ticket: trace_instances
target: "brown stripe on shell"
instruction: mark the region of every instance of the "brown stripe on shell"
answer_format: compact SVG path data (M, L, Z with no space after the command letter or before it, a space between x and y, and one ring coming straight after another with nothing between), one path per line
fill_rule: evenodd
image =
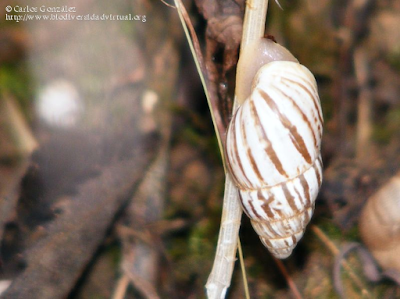
M262 222L261 222L263 226L267 227L267 228L271 235L276 236L278 236L278 234L273 227L272 224L276 222L264 221ZM274 239L272 236L271 239Z
M314 168L315 166L315 171L317 180L318 182L318 186L320 187L322 183L322 178L320 173L319 166L318 168L315 164ZM321 160L320 156L316 162L320 162L320 158ZM321 167L322 169L322 163L320 163Z
M266 142L266 146L265 150L269 158L274 165L278 172L282 175L286 177L288 177L288 175L284 169L282 164L279 159L266 133L262 125L261 126L260 118L258 114L253 101L250 101L250 105L251 111L254 116L255 124L256 128L260 128L257 130L259 139L261 144L263 140L264 141Z
M251 218L250 213L247 208L244 204L242 196L242 192L240 190L239 193L239 197L242 208L248 217Z
M318 122L317 117L314 116L314 122L317 123L318 135L319 133L318 137L319 135L319 141L322 137L322 127L320 122Z
M271 195L267 198L262 197L263 199L263 204L261 206L266 214L268 218L275 218L275 214L271 207L270 208L270 203L274 201L275 199L274 195ZM275 212L277 212L276 210ZM280 214L279 216L281 216Z
M294 184L294 189L298 197L299 199L300 197L301 203L302 205L306 205L306 201L305 203L303 196L301 196L299 191L296 186L296 184Z
M249 200L248 203L250 206L252 211L256 217L258 219L262 219L262 218L255 208L251 200Z
M307 181L303 173L299 178L304 191L304 196L309 204L307 205L311 204L312 201L310 197L309 186Z
M238 166L239 166L241 173L242 171L243 176L247 181L246 183L242 182L239 180L238 179L235 173L236 172L231 171L232 176L234 177L236 182L243 188L244 188L248 187L250 182L246 175L239 155L238 146L238 141L236 137L236 118L238 115L238 113L236 113L236 114L232 120L231 122L232 126L232 130L231 133L233 137L233 144L234 152ZM248 186L243 186L242 183L246 184Z
M236 142L233 142L233 151L237 161L237 163L239 167L241 172L243 173L243 171L244 171L239 159L239 155L237 147ZM233 165L230 164L232 163L226 163L228 164L231 171L230 172L232 176L232 177L236 183L243 187L240 181L239 181L237 177L237 173L232 169ZM232 127L232 135L236 134L236 130L235 126L234 121L231 123ZM233 139L236 140L236 138ZM228 154L227 157L229 157Z
M311 164L312 160L304 141L303 137L298 133L297 127L295 127L285 115L280 112L278 107L271 97L264 91L260 89L257 89L270 108L278 115L280 120L285 128L289 130L291 139L293 144L300 154L301 154L308 164Z
M265 238L266 237L261 237L262 241L268 246L266 247L274 248L274 247L269 239Z
M304 218L304 226L308 224L311 218L312 213L311 215L309 215L308 210L308 209L312 208L312 203L311 206L306 206L306 207L303 212Z
M261 206L266 214L268 218L274 218L274 214L270 206L270 203L274 201L275 199L274 195L270 194L269 193L268 197L264 197L261 190L259 190L258 189L257 194L258 199L263 201L263 203Z
M260 200L267 200L269 204L270 201L266 199L262 193L262 191L263 190L259 189L257 191L257 198Z
M290 192L287 186L287 184L282 184L282 189L284 193L286 199L292 211L298 211L298 209L295 203L294 197Z
M322 137L322 127L319 122L318 125L319 139L323 138Z
M244 145L246 148L246 153L249 160L251 164L252 169L255 173L259 181L263 182L264 180L261 174L257 164L252 153L247 141L247 137L246 132L244 126L244 122L241 122L241 130L243 134L243 141ZM251 187L254 187L254 185L251 185Z
M319 105L315 99L315 96L314 96L316 93L318 98L318 94L317 91L311 91L304 85L299 82L286 77L285 78L284 76L283 81L287 81L292 83L293 84L297 85L301 88L307 93L308 93L313 100L312 102L313 102L314 107L317 112L317 113L320 123L323 123L323 119L319 109Z
M289 97L287 93L286 93L282 90L279 91L285 96L285 97L291 101L293 105L301 115L302 117L302 118L307 125L309 130L312 134L313 139L315 148L316 147L318 147L318 145L314 130L313 129L310 121L297 103L297 102L292 99L294 98ZM290 86L286 84L285 84L284 84L289 90Z
M274 213L272 211L271 207L267 204L262 204L262 206L261 206L266 214L268 216L266 217L273 218L274 218Z
M255 222L259 224L260 226L264 227L264 229L268 231L270 236L278 236L277 238L281 238L280 237L273 227L272 228L272 224L277 222L278 221L274 222L263 220L254 220L253 218L252 222ZM265 233L261 234L265 236L269 234L264 232ZM269 238L274 239L273 237L268 236Z
M231 163L228 162L229 158L228 157L228 150L229 149L225 148L225 156L227 160L227 163L226 163L228 167L229 172L231 175L233 180L236 184L240 185L237 179L236 175L233 170L232 167Z

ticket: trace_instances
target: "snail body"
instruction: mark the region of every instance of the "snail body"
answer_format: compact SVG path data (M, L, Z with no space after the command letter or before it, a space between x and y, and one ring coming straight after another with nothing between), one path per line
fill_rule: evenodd
M400 261L399 257L400 247L400 172L368 199L367 203L363 209L360 217L359 228L362 239L382 268L387 269L395 269L400 272Z
M257 71L252 70L241 76L246 80L255 72L250 91L238 89L238 97L245 98L242 105L237 109L228 128L226 144L226 154L227 164L233 179L238 188L243 209L250 218L253 227L258 234L262 242L276 258L285 258L289 256L304 232L306 226L309 222L313 213L316 199L322 180L322 162L320 152L323 118L315 78L307 68L303 66L284 48L269 40L261 40L261 45L257 44L252 48L262 53L253 53L253 58L262 56L263 64ZM273 51L267 51L272 45Z

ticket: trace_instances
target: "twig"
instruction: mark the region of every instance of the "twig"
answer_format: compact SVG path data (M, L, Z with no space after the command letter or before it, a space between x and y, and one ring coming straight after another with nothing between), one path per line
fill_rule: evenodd
M200 78L208 103L214 127L216 134L223 163L224 163L224 139L221 137L224 136L225 131L225 127L218 109L217 99L209 95L208 89L208 85L207 72L204 64L204 60L201 52L199 42L196 34L186 10L184 6L180 0L175 0L175 5L177 9L180 20L183 28L197 68Z
M370 8L377 1L371 0L354 0L346 2L346 8L343 16L341 33L343 33L342 38L343 42L339 49L339 53L338 68L336 73L335 86L336 99L334 116L338 138L337 142L337 152L342 155L345 149L348 121L348 115L350 111L349 101L350 93L349 79L352 74L352 68L351 70L354 49L360 42L364 33L367 29L368 21L372 11ZM364 140L368 139L367 127L364 127L365 123L358 125L357 131L358 137ZM368 117L366 111L360 111L362 98L362 90L360 90L359 111L360 118ZM359 76L357 68L360 66L355 65L356 78ZM360 127L367 130L360 135ZM357 149L362 147L357 139ZM359 78L357 78L358 84L360 84Z
M356 156L360 162L365 161L370 161L366 158L370 156L370 139L372 131L371 119L372 101L372 94L371 90L368 85L369 77L369 65L367 56L364 49L361 47L357 47L354 53L354 59L355 73L357 81L359 88L358 109L357 135Z
M127 276L134 287L143 294L145 298L150 299L158 299L160 298L152 284L138 275L135 274L126 267L123 267L124 272L126 276Z
M294 298L298 299L302 299L302 296L299 291L296 285L291 277L287 271L282 261L276 258L274 258L274 260L276 263L279 269L285 278L294 296Z
M334 265L333 271L334 285L336 291L341 298L346 298L343 285L341 278L341 266L342 266L346 256L352 251L357 251L358 255L361 260L364 272L368 279L372 281L376 282L383 278L379 272L376 263L374 259L367 249L361 246L361 244L354 242L343 245L338 255L336 255ZM362 292L367 294L366 289L361 289Z
M314 233L331 252L333 256L337 256L340 252L338 248L336 246L323 231L313 224L310 228ZM356 274L354 272L349 264L344 260L342 262L342 266L344 267L350 278L357 287L369 298L371 298L371 296L366 287Z

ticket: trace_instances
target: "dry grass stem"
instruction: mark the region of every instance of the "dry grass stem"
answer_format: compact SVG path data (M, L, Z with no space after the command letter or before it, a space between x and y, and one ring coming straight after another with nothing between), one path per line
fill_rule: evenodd
M359 90L358 105L357 109L358 111L357 134L356 156L359 161L369 161L368 157L370 156L370 140L372 132L372 121L371 117L372 103L372 92L369 86L370 75L369 72L370 67L368 61L367 55L364 48L360 47L355 50L354 57L355 73Z
M191 51L195 62L196 66L208 103L214 127L216 134L223 163L224 163L224 140L220 137L224 136L225 130L222 119L218 109L217 98L211 97L208 91L208 81L206 68L204 64L204 60L201 51L199 42L195 31L191 22L188 14L181 0L175 0L175 3L178 13L183 28Z
M215 257L213 267L206 284L207 294L208 298L213 299L225 298L226 293L231 281L234 265L238 242L240 223L242 211L238 197L238 193L229 174L226 174L225 190L224 194L223 209L220 228L217 248Z
M131 283L145 298L150 299L158 299L160 298L157 293L156 290L152 284L144 279L138 275L134 274L133 272L128 269L124 269L125 274L129 279Z
M223 210L216 255L212 271L208 279L206 286L208 298L216 299L225 298L227 289L230 285L239 238L238 237L242 212L240 205L237 188L234 185L229 174L226 177ZM254 0L246 2L241 51L250 43L255 40L262 37L264 34L268 0ZM233 112L238 104L235 96ZM244 275L244 284L248 284ZM240 72L239 67L237 72ZM249 288L246 286L245 290Z
M112 299L124 299L127 291L127 289L130 283L130 281L127 275L124 274L118 281L117 284L116 288L113 295L112 294Z

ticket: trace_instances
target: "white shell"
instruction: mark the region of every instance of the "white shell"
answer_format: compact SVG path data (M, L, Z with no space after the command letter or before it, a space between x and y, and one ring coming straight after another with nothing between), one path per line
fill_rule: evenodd
M226 147L227 164L234 180L238 187L244 212L251 218L252 225L263 243L276 258L287 258L301 237L313 213L314 205L322 180L322 162L320 153L323 119L315 78L307 68L295 62L283 61L273 61L260 68L253 81L251 95L236 112L228 129Z

